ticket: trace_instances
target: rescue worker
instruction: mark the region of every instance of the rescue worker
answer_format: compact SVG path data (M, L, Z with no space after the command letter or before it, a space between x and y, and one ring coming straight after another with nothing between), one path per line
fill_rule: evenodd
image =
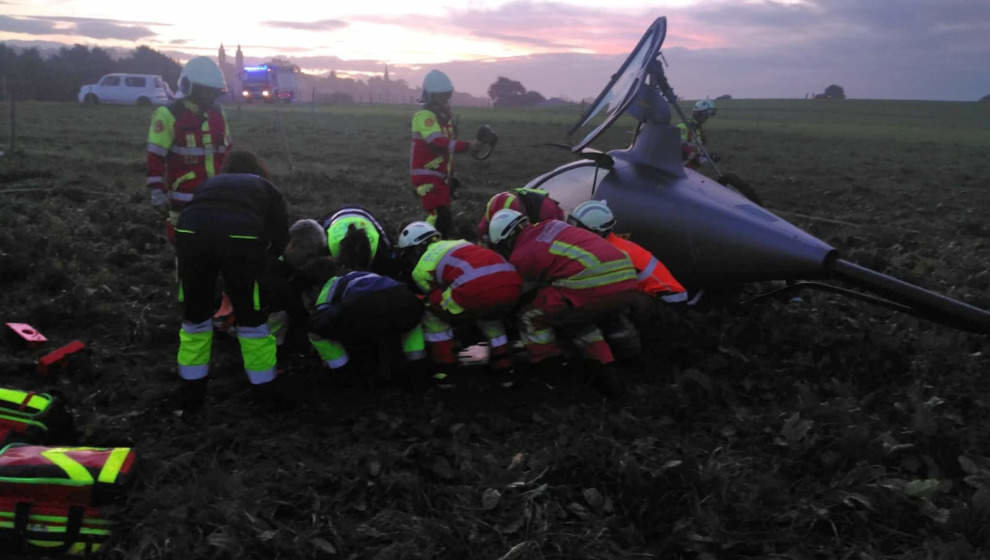
M493 214L488 234L497 251L513 264L526 283L536 285L538 290L520 314L520 334L527 347L532 364L561 355L562 351L556 343L556 329L569 336L582 352L591 370L591 382L607 396L618 396L622 391L622 385L615 373L613 353L595 322L608 315L622 312L636 294L636 274L629 257L596 235L558 220L549 220L530 225L526 216L514 210L504 209Z
M410 164L411 185L428 215L426 221L432 225L443 235L448 235L452 224L451 204L452 190L457 185L453 173L453 154L477 150L479 145L477 140L467 141L457 140L452 122L450 100L453 93L453 84L446 74L437 70L431 70L424 78L421 101L425 107L412 116Z
M525 214L531 223L536 223L544 220L553 219L564 220L565 216L557 201L551 198L545 190L539 189L532 189L523 187L495 194L488 201L484 215L477 227L477 238L487 245L488 239L488 227L492 216L499 210L509 208Z
M632 263L636 270L639 290L649 295L657 297L668 303L681 303L687 301L687 292L665 265L650 252L634 242L619 236L613 232L616 223L615 216L604 200L590 200L580 204L568 215L567 222L597 234L630 257Z
M146 183L150 191L152 206L164 213L168 212L167 232L169 240L174 243L174 226L182 207L191 200L194 192L207 179L216 175L223 166L225 157L232 144L223 109L215 104L218 97L224 92L226 85L222 72L212 60L206 57L196 57L187 62L180 74L178 85L182 97L171 104L157 108L152 115L147 144L147 174Z
M408 287L389 277L362 270L349 271L336 266L328 256L310 260L301 273L320 288L314 300L309 322L310 340L326 367L338 372L350 363L350 352L363 352L362 365L375 367L373 378L384 380L389 377L397 350L401 346L406 361L411 363L425 359L425 345L421 323L424 308L422 303ZM370 247L365 234L352 224L349 232L342 241L342 253L356 253L347 260L355 261L369 259Z
M276 340L269 332L261 299L259 281L264 273L267 255L279 256L288 241L286 206L282 193L269 181L254 174L224 174L210 179L199 188L180 214L175 230L180 283L179 298L184 304L183 319L179 333L178 368L180 377L184 380L184 403L188 409L198 408L204 400L212 343L215 287L218 276L222 277L236 316L236 333L240 346L245 370L252 385L267 386L276 378Z
M365 270L371 270L379 274L395 277L398 273L396 258L392 244L384 226L373 214L361 206L357 205L349 205L341 208L321 219L320 224L325 231L330 255L343 266ZM348 233L352 225L365 234L370 247L370 262L354 262L340 261L341 254L340 247L341 242Z
M415 221L403 228L399 236L397 246L405 270L410 270L411 281L426 297L427 309L423 320L424 334L433 362L442 368L454 368L457 362L453 326L473 321L488 341L490 354L489 365L495 374L506 374L512 367L511 350L501 317L509 312L517 302L523 281L513 266L497 253L464 240L441 240L441 235L435 227L423 221ZM442 380L448 372L442 371L435 379Z
M706 140L703 125L708 119L716 115L717 111L714 101L706 99L697 101L694 105L690 124L682 122L677 125L680 130L682 146L682 160L688 168L695 169L700 167L703 155L697 146L705 146ZM717 155L710 153L714 161L718 160Z

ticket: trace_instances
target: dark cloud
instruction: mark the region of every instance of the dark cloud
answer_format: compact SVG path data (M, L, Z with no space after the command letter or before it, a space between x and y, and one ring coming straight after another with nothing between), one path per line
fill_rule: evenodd
M0 15L0 31L38 35L53 34L61 33L53 22L22 18L14 18Z
M349 23L345 21L332 19L326 19L317 21L309 22L277 21L265 21L261 24L270 27L284 28L309 31L332 31L348 27Z
M97 39L108 39L135 40L156 35L144 25L159 25L154 23L134 22L94 18L86 18L39 16L27 16L19 18L0 16L0 31L38 35L54 34L65 35L75 35Z

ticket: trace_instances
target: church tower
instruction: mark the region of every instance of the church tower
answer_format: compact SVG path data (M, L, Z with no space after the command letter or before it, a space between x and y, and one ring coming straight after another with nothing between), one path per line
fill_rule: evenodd
M238 43L237 49L235 55L235 61L238 72L244 69L244 65L243 54L240 46Z
M221 42L218 52L218 60L220 68L224 66L226 61L226 57L225 50Z

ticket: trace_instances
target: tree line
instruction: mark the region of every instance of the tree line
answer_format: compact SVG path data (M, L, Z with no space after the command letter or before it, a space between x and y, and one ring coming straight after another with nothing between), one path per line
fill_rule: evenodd
M51 56L43 57L37 48L15 49L0 43L0 79L7 81L7 90L13 92L17 99L49 101L75 101L81 85L94 83L106 73L123 72L161 75L173 87L177 82L181 67L174 59L146 46L139 46L126 57L118 59L112 58L108 51L98 47L90 48L80 45L61 48Z

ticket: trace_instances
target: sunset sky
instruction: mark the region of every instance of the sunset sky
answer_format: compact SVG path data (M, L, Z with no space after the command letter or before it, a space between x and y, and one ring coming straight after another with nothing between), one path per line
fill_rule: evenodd
M506 75L547 96L564 95L575 99L595 94L655 16L668 16L668 35L664 45L672 83L681 96L700 97L730 93L737 97L802 97L834 83L843 85L850 97L973 100L990 93L990 5L989 0L669 0L662 2L616 0L611 2L463 1L275 2L154 2L102 0L0 0L0 41L13 45L37 42L128 48L144 44L179 58L203 54L214 56L221 41L231 58L239 43L249 61L283 54L310 72L336 71L359 76L380 72L388 62L391 76L416 84L431 66L448 70L457 88L481 96L498 75Z

